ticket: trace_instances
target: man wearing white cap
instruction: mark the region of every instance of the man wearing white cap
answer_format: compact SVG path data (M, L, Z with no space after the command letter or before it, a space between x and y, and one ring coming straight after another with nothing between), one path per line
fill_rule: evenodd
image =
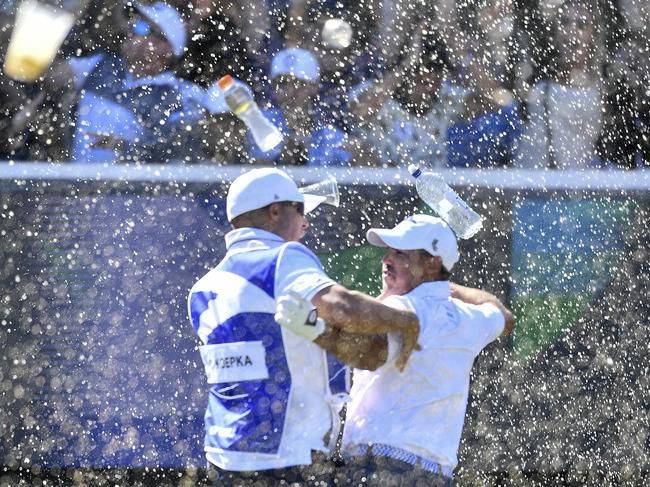
M264 110L265 116L275 124L285 136L284 142L270 151L264 152L254 145L250 143L250 155L259 162L273 162L279 164L323 166L347 166L351 158L345 133L333 124L330 111L320 105L320 69L318 61L311 51L300 48L287 48L275 54L271 62L270 75L272 82L272 95L275 100L275 106Z
M191 290L188 301L190 319L202 343L200 350L209 386L208 406L205 416L205 455L216 472L218 486L260 481L254 485L277 485L281 480L308 485L310 477L322 480L323 472L309 467L315 459L321 461L337 439L340 406L347 394L332 372L345 379L340 368L334 368L326 350L353 366L375 369L385 358L387 343L386 332L393 331L402 336L404 345L399 353L398 366L402 368L415 345L420 327L413 312L393 309L364 294L347 290L330 279L313 253L299 242L309 225L304 213L316 207L323 198L302 194L292 179L280 169L266 168L248 171L233 182L227 196L227 216L234 229L225 236L227 252L221 263L198 281Z
M369 244L388 248L382 260L383 291L380 299L392 308L415 311L420 320L421 327L419 341L423 349L413 354L402 373L398 373L393 359L399 338L389 333L389 355L384 365L374 371L355 371L343 438L343 451L347 466L341 474L347 482L356 485L363 476L367 479L365 485L410 485L449 486L453 484L452 473L455 468L469 390L470 373L474 359L482 349L499 336L509 333L514 325L514 316L495 296L483 291L450 284L449 273L459 258L456 237L443 220L427 215L413 215L391 229L371 229L366 233Z
M178 11L166 3L159 1L151 4L133 2L133 11L125 26L126 30L119 55L106 52L87 57L69 59L68 63L73 72L74 84L80 95L77 109L71 156L74 162L83 163L197 161L204 157L200 134L202 121L212 109L206 102L205 90L192 83L178 78L170 69L177 59L183 55L186 44L185 26Z

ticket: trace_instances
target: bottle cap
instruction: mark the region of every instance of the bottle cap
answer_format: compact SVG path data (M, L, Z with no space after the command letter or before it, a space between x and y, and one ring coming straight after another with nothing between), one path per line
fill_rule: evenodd
M219 79L217 83L220 89L224 91L231 87L234 83L234 78L230 75L226 75Z
M408 166L408 170L415 179L421 175L421 170L416 165L412 164Z

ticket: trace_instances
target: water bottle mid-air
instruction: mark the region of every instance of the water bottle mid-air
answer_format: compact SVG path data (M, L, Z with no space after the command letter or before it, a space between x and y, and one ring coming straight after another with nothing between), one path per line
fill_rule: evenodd
M447 223L459 238L468 239L477 233L482 228L482 217L468 206L443 179L440 175L429 171L424 172L414 165L409 165L409 171L414 178L418 195L424 201Z
M224 92L225 100L230 110L239 118L244 122L250 131L256 143L262 151L266 152L272 149L282 141L282 135L278 129L263 115L256 103L252 95L245 87L240 84L235 83L235 80L230 75L226 75L218 81L219 88Z

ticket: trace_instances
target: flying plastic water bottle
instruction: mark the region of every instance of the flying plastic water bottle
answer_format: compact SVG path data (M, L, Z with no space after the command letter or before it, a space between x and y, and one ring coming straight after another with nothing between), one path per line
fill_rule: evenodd
M278 129L263 115L250 92L245 87L235 83L234 79L229 74L219 79L217 84L224 93L225 100L230 110L240 119L244 122L250 131L256 143L263 152L267 152L277 146L282 140L282 135Z
M477 233L482 228L482 217L468 206L443 179L440 175L432 172L422 172L416 165L410 165L408 170L415 179L416 189L419 197L429 205L451 228L459 238L468 239Z

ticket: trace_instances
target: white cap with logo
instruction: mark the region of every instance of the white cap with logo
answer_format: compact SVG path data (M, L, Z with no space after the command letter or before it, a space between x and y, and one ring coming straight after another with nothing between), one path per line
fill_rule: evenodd
M286 172L275 168L260 168L246 172L235 179L229 189L227 197L227 217L229 222L240 215L272 204L286 201L303 203L305 214L315 209L325 199L319 196L301 193L295 183Z
M391 229L370 228L367 233L367 239L370 244L382 247L388 247L400 250L415 250L422 249L434 256L440 256L445 267L449 272L459 259L459 254L456 237L446 222L439 218L422 214L417 214L407 218Z

